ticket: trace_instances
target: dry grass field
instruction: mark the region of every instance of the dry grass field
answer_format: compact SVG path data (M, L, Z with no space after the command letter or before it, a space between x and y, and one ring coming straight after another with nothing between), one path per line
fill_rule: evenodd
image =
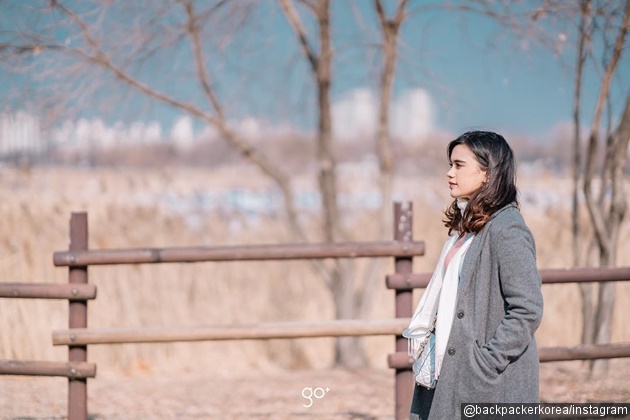
M67 269L53 267L52 252L67 249L69 212L88 211L90 248L106 248L281 243L292 241L279 216L271 210L256 214L232 209L243 197L234 199L228 191L272 192L270 184L252 168L234 166L214 171L175 168L118 170L104 169L39 168L27 170L0 167L0 227L0 282L67 282ZM387 418L392 412L392 374L386 367L386 355L392 351L392 337L371 337L364 341L370 364L369 373L329 371L333 358L333 339L315 339L101 346L90 346L88 359L98 365L98 378L90 382L90 406L107 418L118 418L114 413L133 392L150 389L150 401L137 401L148 410L162 407L165 418L239 417L236 412L222 414L218 399L197 414L163 406L167 393L201 401L209 394L184 393L179 385L187 382L208 384L228 400L251 397L253 386L267 388L266 377L274 378L275 388L289 393L285 380L298 387L317 386L328 374L337 389L357 382L356 390L374 402L367 418ZM98 286L98 298L89 304L89 327L184 326L334 318L331 295L308 263L282 262L213 263L99 267L90 268L89 281ZM519 173L522 211L536 238L539 268L556 268L571 265L569 226L570 180L540 171ZM61 301L0 300L0 359L66 360L67 347L52 347L51 330L67 327L67 304ZM414 238L426 240L428 254L413 261L415 273L432 270L445 236L440 212L449 200L444 180L421 177L397 180L396 198L414 201ZM0 417L62 415L66 406L64 379L0 378ZM571 285L544 285L545 315L537 336L540 346L578 345L581 325L579 289ZM348 208L343 217L352 240L376 240L373 210ZM342 172L341 194L350 201L370 192L376 182L374 173L348 168ZM580 380L578 367L545 367L547 395L569 396L572 384ZM630 341L628 314L630 283L619 283L612 341ZM375 293L370 318L393 317L393 292L382 287ZM618 265L630 265L630 222L624 222L620 238ZM609 383L603 377L601 388L628 401L630 393L627 381ZM319 235L312 214L304 209L302 217L314 241ZM299 190L315 189L312 178L298 177L293 181ZM393 263L386 259L378 268L380 278L393 271ZM355 270L358 279L364 278L368 263L358 259ZM297 392L295 412L300 412L301 398ZM275 419L274 408L260 410ZM574 395L588 400L588 389ZM353 418L351 413L342 410L339 418ZM622 360L612 366L628 367ZM190 408L202 403L188 402Z

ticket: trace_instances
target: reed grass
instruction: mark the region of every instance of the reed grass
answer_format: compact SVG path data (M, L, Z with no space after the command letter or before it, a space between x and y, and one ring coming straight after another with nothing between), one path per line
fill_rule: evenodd
M161 169L130 170L53 168L0 169L0 221L0 282L67 282L67 269L52 266L52 252L67 249L69 212L88 211L90 248L111 248L279 243L292 242L280 215L268 214L253 218L220 210L178 212L164 205L164 194L185 199L204 191L237 188L256 190L271 188L266 180L249 167L232 167L214 171L165 167ZM88 280L98 286L98 299L89 303L89 327L179 326L251 323L270 321L333 319L334 311L331 295L310 264L302 261L282 262L240 262L90 267ZM329 367L335 358L332 338L286 340L93 346L89 347L89 360L98 364L99 373L178 372L201 369L219 373ZM536 238L539 268L571 266L571 240L569 220L569 179L542 173L520 180L522 211ZM67 347L52 347L51 330L67 327L67 302L3 299L0 303L0 359L67 360ZM414 202L414 238L426 240L427 254L414 260L414 272L427 272L433 269L446 234L441 222L441 209L450 201L442 178L421 176L396 180L396 197ZM581 323L578 285L544 285L545 315L537 336L540 346L575 345L579 343ZM344 211L343 222L353 240L377 240L374 210ZM394 313L394 293L384 288L384 275L393 272L393 261L386 259L376 268L383 285L375 292L370 318L391 318ZM619 283L612 341L630 341L627 305L630 300L630 283ZM371 366L386 369L386 355L393 351L393 337L368 337L363 340ZM375 174L344 178L341 188L343 194L377 185ZM630 265L630 222L623 223L620 239L618 265ZM318 226L311 214L301 215L313 240L319 237ZM355 260L359 288L369 266L366 260ZM314 179L296 176L295 186L314 189ZM416 302L422 291L414 292Z

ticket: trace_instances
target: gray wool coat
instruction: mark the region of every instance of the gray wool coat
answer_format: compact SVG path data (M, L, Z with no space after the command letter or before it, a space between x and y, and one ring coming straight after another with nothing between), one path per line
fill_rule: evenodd
M461 419L460 403L539 403L539 358L534 334L540 324L543 311L543 299L541 291L541 278L537 269L535 242L518 209L514 204L510 204L495 212L484 227L474 238L465 256L461 269L456 308L446 352L432 403L429 420Z

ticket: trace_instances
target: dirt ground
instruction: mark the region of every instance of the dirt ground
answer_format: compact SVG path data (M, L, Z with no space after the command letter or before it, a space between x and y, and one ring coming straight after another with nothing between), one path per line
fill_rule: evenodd
M329 419L392 419L394 411L393 390L393 371L381 370L350 371L336 369L313 371L287 371L264 375L253 372L251 377L217 377L209 373L187 373L180 375L144 375L124 376L102 373L88 383L90 417L94 419L237 419L250 417L260 419L306 418ZM630 358L611 361L610 373L587 381L586 370L581 362L566 362L541 365L541 400L547 402L630 402ZM64 378L5 377L0 377L0 419L65 419L66 411L67 385ZM313 396L311 407L308 396L313 391L319 398Z

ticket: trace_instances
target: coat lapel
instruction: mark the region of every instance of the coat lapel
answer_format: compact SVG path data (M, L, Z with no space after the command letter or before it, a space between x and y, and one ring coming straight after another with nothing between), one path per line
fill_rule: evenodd
M458 290L461 291L465 291L471 281L474 274L475 268L479 262L482 250L486 241L490 225L495 217L504 210L510 207L515 207L514 204L508 204L494 213L481 231L473 239L473 241L467 251L463 261L460 276L460 280Z
M486 229L482 229L481 234L474 237L470 246L465 255L460 274L460 280L458 289L460 292L466 290L474 273L474 268L477 264L481 254L481 252L487 231Z

